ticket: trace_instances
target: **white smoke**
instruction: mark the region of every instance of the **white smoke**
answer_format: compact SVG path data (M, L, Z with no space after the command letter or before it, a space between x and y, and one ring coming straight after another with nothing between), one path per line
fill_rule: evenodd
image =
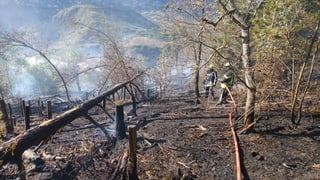
M11 90L13 96L22 97L33 97L35 93L36 90L34 84L35 86L35 80L33 76L29 74L26 70L23 69L19 70L14 69L10 69L9 71L10 77L15 77L11 79L12 88L12 92Z

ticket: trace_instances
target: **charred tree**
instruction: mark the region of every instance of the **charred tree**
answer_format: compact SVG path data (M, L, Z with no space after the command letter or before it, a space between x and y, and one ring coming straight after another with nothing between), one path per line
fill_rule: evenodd
M116 133L117 139L119 139L120 140L125 138L126 136L126 132L125 134L126 130L125 127L124 118L123 105L120 105L116 106Z
M52 108L51 101L47 101L46 110L47 108L46 112L47 110L47 118L50 119L52 118Z

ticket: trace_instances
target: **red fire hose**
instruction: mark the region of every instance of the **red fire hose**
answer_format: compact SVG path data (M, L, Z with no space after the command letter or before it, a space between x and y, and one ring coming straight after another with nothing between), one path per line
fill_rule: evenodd
M242 178L241 169L240 158L239 147L237 137L237 135L233 125L232 119L232 115L236 110L236 106L237 106L231 93L229 89L227 88L229 87L226 87L231 98L232 99L233 107L232 111L229 114L229 120L230 126L233 136L235 148L236 158L236 164L237 176L237 180L241 180Z

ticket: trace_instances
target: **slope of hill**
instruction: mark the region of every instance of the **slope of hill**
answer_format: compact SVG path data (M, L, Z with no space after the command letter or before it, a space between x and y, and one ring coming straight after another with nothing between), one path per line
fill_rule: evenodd
M0 27L10 30L20 29L26 27L31 28L44 38L58 38L54 33L60 31L64 28L61 24L52 23L52 18L55 14L64 9L76 5L82 5L89 4L95 6L97 11L104 13L106 20L113 24L119 25L123 28L122 33L122 38L126 40L125 44L132 45L134 41L134 46L141 46L137 52L135 48L128 47L132 55L143 56L145 57L147 61L157 59L159 53L150 55L148 49L150 49L148 42L155 42L159 41L158 31L159 27L155 20L153 18L161 12L163 6L167 0L155 1L122 0L124 1L112 0L58 0L54 1L50 0L16 0L18 1L3 0L0 4ZM160 50L161 43L157 44L153 43L152 48L159 52ZM147 41L141 41L137 43L137 37L143 37Z
M231 104L219 106L205 98L200 98L201 104L195 104L191 94L186 93L160 99L150 103L139 104L136 117L125 119L126 125L137 125L137 155L138 175L140 179L179 179L183 175L201 180L216 179L236 179L236 154L228 117L232 108ZM289 119L283 116L284 111L276 109L270 119L259 123L256 127L257 133L239 135L240 154L243 179L319 179L320 163L320 124L319 117L306 118L302 126L293 130L288 125ZM79 118L53 136L51 140L38 150L38 159L26 163L27 179L122 179L126 160L125 156L129 145L128 138L114 142L108 141L101 129L93 125L86 118ZM106 119L106 114L102 109L97 107L89 112L93 119L108 129L111 136L114 132L114 121ZM0 179L16 179L19 175L16 166L9 164L0 168ZM22 130L24 122L22 118L17 121L16 131ZM41 122L33 120L34 125ZM236 127L240 122L235 122ZM275 115L281 113L281 116Z

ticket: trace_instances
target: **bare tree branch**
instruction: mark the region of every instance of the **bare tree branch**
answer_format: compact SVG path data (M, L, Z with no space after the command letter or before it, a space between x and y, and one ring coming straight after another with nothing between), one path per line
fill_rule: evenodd
M8 33L6 34L1 33L2 37L1 36L1 40L7 40L6 43L9 43L6 45L18 46L28 48L36 52L46 60L54 69L57 73L61 80L65 89L66 94L69 102L71 101L70 98L68 90L67 85L62 75L58 69L46 55L40 50L36 48L30 44L28 44L25 40L21 40L15 37L15 36Z

